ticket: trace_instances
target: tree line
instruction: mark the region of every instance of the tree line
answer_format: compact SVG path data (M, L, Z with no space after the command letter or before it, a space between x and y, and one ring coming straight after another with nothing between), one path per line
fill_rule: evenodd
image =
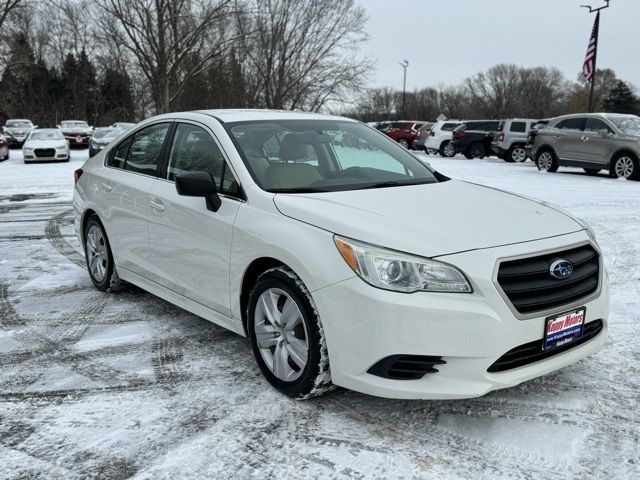
M135 121L157 113L208 108L261 108L319 110L353 96L364 89L373 66L371 59L358 53L359 47L366 39L364 28L367 17L364 9L352 0L0 0L0 121L20 117L32 118L37 124L51 126L63 119L84 119L96 125L110 124L114 121Z
M509 64L501 64L465 79L461 85L450 87L427 87L406 93L404 113L402 109L402 92L388 87L372 89L365 92L347 114L365 121L375 121L404 118L411 119L434 120L441 114L449 118L465 119L476 118L498 119L509 118L547 118L563 114L587 112L590 86L581 75L573 82L566 79L558 69L547 67L527 68ZM618 78L612 69L598 69L594 89L595 111L640 114L640 100L628 83Z

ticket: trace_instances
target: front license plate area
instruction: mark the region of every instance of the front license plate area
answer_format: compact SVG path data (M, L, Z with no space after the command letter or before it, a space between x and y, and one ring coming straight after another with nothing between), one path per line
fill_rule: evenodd
M543 350L550 350L568 344L572 342L583 334L586 315L586 307L581 307L564 313L546 318L543 342L542 347Z

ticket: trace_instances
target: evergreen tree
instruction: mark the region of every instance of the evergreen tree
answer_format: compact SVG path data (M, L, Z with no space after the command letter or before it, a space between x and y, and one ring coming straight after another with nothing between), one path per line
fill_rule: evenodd
M628 84L622 80L618 80L605 97L603 103L603 108L606 112L632 114L636 114L640 113L640 101L636 95L632 91Z
M134 105L131 80L126 72L110 67L105 68L100 82L98 100L98 111L99 117L96 123L100 125L107 125L121 121L134 121Z

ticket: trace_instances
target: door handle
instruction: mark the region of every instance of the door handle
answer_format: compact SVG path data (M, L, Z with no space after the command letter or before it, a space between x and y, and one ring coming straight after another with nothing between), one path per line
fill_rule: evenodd
M151 201L150 200L149 204L154 210L161 211L165 211L165 206L161 202Z
M110 184L102 182L102 188L106 191L112 191L112 186Z

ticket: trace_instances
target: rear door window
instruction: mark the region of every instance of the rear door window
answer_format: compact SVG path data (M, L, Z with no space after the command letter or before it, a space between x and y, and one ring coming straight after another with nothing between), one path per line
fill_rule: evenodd
M456 123L445 123L441 128L442 131L452 131L460 124Z

